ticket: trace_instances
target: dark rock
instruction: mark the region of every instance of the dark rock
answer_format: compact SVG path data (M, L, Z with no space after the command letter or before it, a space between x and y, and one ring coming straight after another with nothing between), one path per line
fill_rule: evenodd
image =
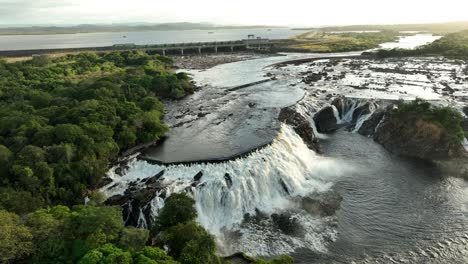
M103 178L95 187L97 189L99 189L103 187L108 185L114 181L111 178L107 177Z
M195 175L193 179L195 180L193 181L199 182L203 175L203 172L201 171L199 172Z
M127 202L129 197L125 195L115 195L111 197L110 197L105 201L105 205L118 205L120 206L126 203Z
M289 195L290 195L290 192L285 182L281 179L280 178L280 183L283 189L283 191Z
M462 110L464 112L467 117L468 115L468 106L464 106Z
M118 167L114 170L115 174L120 175L118 176L123 176L125 173L129 168L128 163L129 162L128 158L117 163L117 165Z
M197 117L201 118L202 117L206 117L204 116L208 115L208 113L201 112L197 114Z
M363 123L360 128L359 127L358 133L365 136L373 136L377 127L385 115L385 111L383 110L377 110L365 121Z
M298 113L294 110L288 107L289 108L283 108L280 112L278 118L279 121L292 126L295 131L302 139L310 149L320 152L320 149L318 141L310 124L302 115Z
M288 235L295 235L299 234L302 230L302 229L296 218L291 216L292 215L284 213L282 214L272 214L271 217L273 222L278 229L279 229L284 233Z
M225 181L227 186L229 187L227 188L231 188L232 184L232 179L231 177L227 172L224 176Z
M152 185L154 184L161 179L162 175L163 176L165 172L165 170L163 170L153 176L149 178L144 179L141 181L147 184L145 185Z
M466 155L466 151L461 143L453 138L445 129L429 121L417 116L406 116L398 118L389 113L377 131L374 136L374 140L382 145L389 151L398 155L407 157L433 161L436 160L447 160L462 157Z
M321 133L329 133L334 131L338 129L337 120L334 114L334 110L331 106L327 106L315 114L313 118L317 128L317 131Z
M315 197L307 197L302 200L302 206L306 211L312 215L320 216L322 217L331 216L335 215L335 212L339 209L341 204L342 198L337 192L332 191L330 192L323 193L313 196Z
M363 105L356 108L353 113L352 119L352 123L355 124L356 124L360 117L371 113L370 106L371 108L371 103L368 102Z
M255 208L255 214L253 215L246 213L244 216L244 221L250 223L254 223L258 224L262 221L268 219L269 217L268 215L262 212L257 208Z

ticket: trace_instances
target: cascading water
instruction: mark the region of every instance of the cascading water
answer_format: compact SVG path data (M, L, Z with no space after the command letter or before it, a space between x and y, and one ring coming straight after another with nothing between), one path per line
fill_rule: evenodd
M164 198L172 193L187 192L196 200L196 208L198 212L198 222L212 233L217 239L222 255L242 251L254 255L274 255L291 252L296 248L304 247L325 252L326 241L334 240L333 217L324 217L311 213L304 209L303 199L318 196L329 191L333 184L334 179L353 170L352 166L348 165L344 162L318 155L307 147L299 136L288 125L283 125L279 134L272 144L243 158L222 163L209 164L175 165L168 166L151 164L135 159L131 160L128 168L122 176L115 174L115 168L108 173L113 182L102 189L103 193L108 197L121 194L131 185L144 186L144 179L164 171L163 177L159 179L163 188L155 193L155 198L142 208L132 210L140 210L139 225L143 227L147 225L143 211L150 209L151 215L155 217L164 203ZM275 213L279 214L288 212L288 218L302 231L293 235L287 234L276 228L270 216ZM246 221L247 216L258 216L260 215L268 216L258 221ZM193 175L203 173L201 178L195 180Z

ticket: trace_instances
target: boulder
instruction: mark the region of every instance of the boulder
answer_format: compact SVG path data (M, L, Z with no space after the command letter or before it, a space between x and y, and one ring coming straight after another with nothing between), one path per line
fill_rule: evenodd
M346 98L342 96L339 96L332 101L331 105L335 106L338 111L339 117L342 118L352 107L354 103L354 101Z
M376 111L365 121L363 123L360 128L359 127L358 133L364 136L373 136L377 127L385 115L385 110L381 109Z
M288 107L281 109L278 117L279 121L292 126L295 131L303 140L309 148L319 153L320 149L318 141L310 124L302 115L298 113L294 110Z
M292 215L288 213L284 213L278 214L275 213L271 215L271 218L275 226L285 234L290 235L296 235L301 233L302 229L302 228L295 217L291 216Z
M330 191L325 193L316 194L312 197L307 197L302 200L302 208L312 215L322 217L333 216L340 207L343 199L340 194L334 191Z
M233 183L232 184L232 179L230 175L231 174L226 173L224 176L225 181L227 186L229 187L227 188L231 188L231 187Z
M359 119L359 118L363 116L371 113L370 106L371 108L371 104L370 102L366 102L365 104L358 107L354 110L352 117L352 124L356 124Z
M199 182L203 175L203 172L201 171L199 172L195 175L193 179L195 182Z
M438 160L446 160L463 157L466 153L462 144L452 136L443 128L418 116L408 116L396 118L393 114L389 113L384 120L374 135L374 140L382 145L389 151L398 155L413 158L433 161Z
M317 131L321 133L330 133L336 131L339 127L337 123L338 121L335 116L334 111L332 106L327 106L315 114L313 118L317 128Z

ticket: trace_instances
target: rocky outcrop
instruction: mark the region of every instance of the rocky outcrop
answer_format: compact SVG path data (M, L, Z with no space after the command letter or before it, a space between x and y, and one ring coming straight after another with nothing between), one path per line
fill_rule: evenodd
M317 128L318 133L330 133L336 131L339 127L337 124L337 120L335 116L333 107L331 106L327 106L315 114L313 118Z
M336 98L332 101L331 105L335 106L338 111L340 117L343 117L345 113L351 109L353 104L354 103L350 100L349 100L342 96Z
M293 217L292 215L288 213L284 213L278 214L275 213L271 215L271 218L275 226L285 234L290 235L297 235L301 233L302 229L302 228L298 222L297 218Z
M312 128L309 123L302 115L298 113L294 110L288 107L282 109L279 114L278 119L282 122L291 126L292 126L295 131L303 140L309 148L315 151L319 152L320 150L319 144L317 139Z
M398 155L408 157L434 161L435 160L448 160L462 157L467 154L462 144L451 135L443 128L433 123L416 116L407 116L398 118L394 115L389 113L378 129L374 136L374 140L382 145L389 151Z
M364 121L358 131L359 134L370 137L370 136L374 136L374 134L378 126L384 117L386 113L386 111L382 109L380 109L376 111L365 121Z
M144 179L140 183L136 182L129 183L129 188L121 195L116 195L109 198L105 201L105 205L116 205L122 207L124 221L126 225L138 226L140 218L140 209L146 219L144 219L147 224L151 224L153 221L149 207L145 207L149 202L155 198L158 192L162 193L159 196L164 199L165 197L164 186L161 181L164 171L162 171L152 177Z
M352 119L351 123L354 124L358 123L357 122L362 116L367 115L371 113L371 104L370 102L366 102L366 103L359 106L354 110L352 115Z

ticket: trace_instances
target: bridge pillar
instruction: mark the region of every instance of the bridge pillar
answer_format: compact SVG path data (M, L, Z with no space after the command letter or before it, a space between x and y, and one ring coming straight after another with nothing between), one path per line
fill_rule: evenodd
M232 46L230 48L232 53L233 51L234 53L234 47Z
M201 54L202 54L202 51L200 47L198 49L198 53Z
M216 46L214 47L215 53L218 53L218 47Z
M181 55L184 55L184 50L185 49L181 48Z
M164 48L162 51L163 56L167 55L166 54L166 50Z

